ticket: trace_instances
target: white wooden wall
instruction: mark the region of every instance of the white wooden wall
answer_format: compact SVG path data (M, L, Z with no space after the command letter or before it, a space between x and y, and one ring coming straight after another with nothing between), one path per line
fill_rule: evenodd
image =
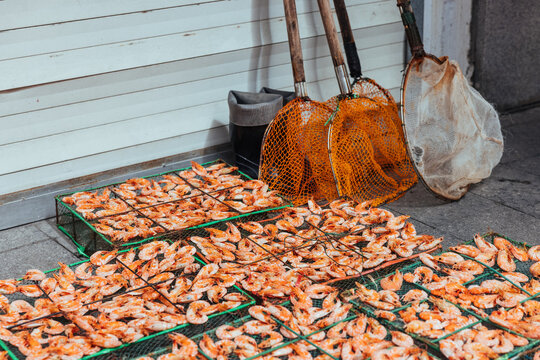
M228 112L226 97L229 89L256 91L265 86L281 89L292 89L292 80L282 2L276 0L0 0L0 195L228 142ZM403 64L403 30L394 0L347 0L365 74L375 79L398 96ZM338 92L315 0L297 0L297 4L309 91L312 98L322 100Z

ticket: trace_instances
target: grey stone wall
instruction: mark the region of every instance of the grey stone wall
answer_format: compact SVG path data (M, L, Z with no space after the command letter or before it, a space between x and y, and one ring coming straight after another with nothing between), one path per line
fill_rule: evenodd
M471 57L474 64L473 82L475 86L487 100L494 103L498 111L506 111L530 105L540 105L540 3L536 0L474 0L471 28Z

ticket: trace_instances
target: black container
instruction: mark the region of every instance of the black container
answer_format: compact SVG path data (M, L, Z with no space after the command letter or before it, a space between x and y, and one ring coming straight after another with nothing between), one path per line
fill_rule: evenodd
M265 131L268 125L283 106L283 95L264 92L258 93L234 91L230 91L228 97L228 101L230 117L229 130L232 145L235 156L236 164L242 172L253 178L257 178L258 176L261 147Z

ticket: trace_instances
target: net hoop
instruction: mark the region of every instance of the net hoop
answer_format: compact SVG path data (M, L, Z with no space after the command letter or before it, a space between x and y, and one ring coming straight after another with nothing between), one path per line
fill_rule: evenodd
M403 76L400 91L400 105L399 103L401 123L403 132L406 150L418 178L427 190L433 195L438 198L449 202L457 200L446 197L438 192L429 185L418 168L408 141L407 131L405 123L405 97L407 80L409 76L412 66L425 60L428 59L435 62L440 65L444 63L448 59L442 60L431 54L426 54L418 56L414 56L408 63Z

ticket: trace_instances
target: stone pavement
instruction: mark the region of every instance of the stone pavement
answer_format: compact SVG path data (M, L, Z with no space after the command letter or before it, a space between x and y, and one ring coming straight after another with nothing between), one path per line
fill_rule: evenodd
M447 202L436 198L418 184L401 198L384 206L397 214L408 214L420 233L426 233L446 238L443 245L447 247L457 243L471 239L474 234L492 230L508 236L513 239L531 244L540 244L540 107L524 112L501 117L505 142L505 152L500 164L495 168L490 178L473 186L464 198L456 202ZM56 267L58 262L71 263L80 260L73 245L68 238L55 227L54 219L49 219L0 231L0 279L18 277L22 276L27 269L34 268L45 270Z

